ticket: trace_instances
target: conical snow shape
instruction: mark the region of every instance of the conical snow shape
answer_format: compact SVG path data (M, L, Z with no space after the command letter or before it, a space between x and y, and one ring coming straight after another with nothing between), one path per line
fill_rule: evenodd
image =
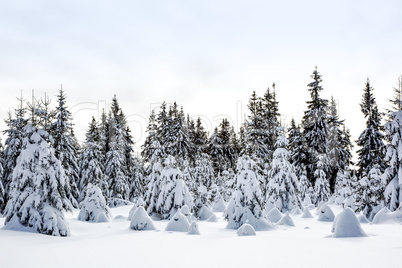
M350 196L346 198L343 202L343 204L344 208L348 207L352 209L353 210L355 210L356 206L355 205L355 198L354 200L353 196Z
M190 235L200 235L199 226L197 222L193 221L190 225L189 229L187 234Z
M383 207L374 217L372 223L375 224L380 224L385 223L391 221L392 221L393 217L390 211L387 207Z
M310 197L307 193L303 201L302 205L305 207L307 207L312 204L312 202Z
M252 225L245 223L237 230L237 235L240 236L256 236L256 233L254 227Z
M327 204L329 205L333 205L334 204L336 199L335 200L335 196L332 196L328 199Z
M214 204L212 211L215 212L224 212L226 209L226 205L223 199L221 198L219 198Z
M277 225L296 226L295 225L293 221L288 212L278 221Z
M271 221L271 222L276 223L281 219L283 215L277 208L273 208L272 210L267 213L266 218Z
M363 224L370 223L370 222L366 217L365 215L359 215L358 218L359 222Z
M313 216L307 207L304 209L302 216L300 217L302 218L313 218Z
M165 231L171 231L184 232L188 232L190 225L186 217L179 211L177 211L175 215L173 217L168 223L165 229Z
M101 189L97 186L92 184L88 184L85 199L80 203L81 208L80 212L78 216L78 220L83 221L98 222L109 222L112 217L110 209L107 205L102 193Z
M218 222L218 219L216 215L215 214L213 215L209 218L206 220L209 222Z
M138 207L143 206L144 206L144 201L141 197L139 198L138 198L135 204L131 209L129 213L128 220L130 221L132 220L132 216L133 216Z
M326 202L324 201L320 201L317 206L317 213L316 211L317 216L320 212L319 212L321 208L325 203L326 205Z
M199 220L203 221L204 220L208 220L211 216L215 215L214 214L210 208L205 205L201 205L203 206L198 210L198 216Z
M192 215L188 206L189 205L183 205L185 206L181 207L180 211L187 219L189 223L194 222L192 221L196 221L196 218Z
M291 212L292 215L299 215L303 214L303 213L300 208L294 208Z
M146 212L143 206L141 206L137 208L135 212L132 216L132 221L131 219L130 227L131 229L140 231L143 230L155 230L155 227L152 220Z
M333 236L334 238L347 237L362 237L367 236L366 234L361 227L360 223L357 218L355 214L351 208L345 208L342 212L337 215L332 226L332 230Z
M323 204L319 210L317 210L318 216L319 214L318 219L320 221L326 221L330 222L334 221L335 216L333 212L330 207L326 204Z

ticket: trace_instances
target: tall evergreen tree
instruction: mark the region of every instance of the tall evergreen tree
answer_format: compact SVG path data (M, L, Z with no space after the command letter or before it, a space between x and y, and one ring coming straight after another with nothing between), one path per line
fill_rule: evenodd
M383 143L384 136L381 132L382 128L381 123L381 116L373 94L373 89L368 78L364 90L361 106L361 110L366 120L366 129L361 134L356 142L360 149L357 151L358 155L358 161L357 166L359 167L358 174L360 177L364 174L368 174L375 165L379 165L380 172L383 172L386 166L383 160L385 155L384 152L384 141Z
M66 175L66 185L68 186L66 189L66 194L74 208L78 208L79 191L78 190L77 183L79 180L79 170L77 157L78 153L75 146L76 142L74 141L75 137L72 134L72 122L71 124L72 116L66 105L66 96L62 88L60 89L57 97L58 101L58 105L55 113L56 121L52 123L49 132L53 138L53 146L55 150L55 156L60 160ZM46 130L46 125L51 124L48 121L44 126ZM47 117L46 120L50 120Z
M367 175L364 172L362 178L358 182L356 189L356 202L358 210L363 212L364 215L371 221L375 215L381 208L381 204L383 201L383 195L384 189L383 185L381 181L381 172L378 165L374 165Z
M262 100L263 104L263 112L264 124L266 129L267 135L265 138L265 143L268 148L269 152L269 160L272 160L272 155L275 149L276 140L278 136L278 127L280 126L279 117L280 119L279 106L278 108L279 103L276 99L275 84L274 82L272 86L273 90L272 91L268 88Z
M9 229L20 229L22 225L36 232L56 236L68 236L70 232L67 221L64 219L63 210L71 211L71 203L67 198L64 190L66 182L64 170L59 160L55 157L54 150L46 141L49 135L45 130L36 128L29 123L25 128L25 136L20 156L18 157L16 166L13 173L10 198L6 208L6 215L5 226Z
M310 92L311 100L307 102L307 109L304 115L302 124L304 129L303 134L306 144L306 148L308 149L307 162L307 175L310 181L314 184L316 178L314 174L317 167L318 155L327 153L327 137L328 133L327 116L328 101L320 97L320 93L323 89L321 83L322 79L316 67L311 76L313 80L312 82L308 84L308 91ZM326 173L328 168L325 163L321 162L323 169Z
M224 164L224 159L223 155L222 142L220 139L218 132L218 128L215 128L214 131L210 137L208 147L209 154L211 158L213 165L214 170L216 175L220 173Z

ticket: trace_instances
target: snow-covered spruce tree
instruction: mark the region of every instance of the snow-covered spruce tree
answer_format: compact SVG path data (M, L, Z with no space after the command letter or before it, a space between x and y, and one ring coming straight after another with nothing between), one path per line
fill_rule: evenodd
M77 157L78 153L75 147L76 142L75 138L72 134L72 122L71 124L72 116L66 105L66 96L62 88L60 89L57 97L58 103L55 114L56 120L51 126L49 132L53 139L53 146L55 150L55 155L61 162L64 169L68 186L66 189L66 194L74 208L78 208L79 191L78 190L77 183L79 180L79 170Z
M357 195L356 203L358 210L363 212L367 219L372 220L375 215L382 207L383 195L384 189L381 180L381 172L379 166L375 165L370 171L367 175L363 173L362 179L359 180L356 191L356 197Z
M230 165L229 169L233 169L232 170L236 168L237 159L238 159L241 149L240 142L235 131L233 125L230 132L230 137L229 144L230 142L229 153Z
M199 117L198 116L195 126L194 132L192 136L192 140L191 141L195 149L196 156L197 155L207 152L208 137L206 132L202 124L201 118Z
M383 175L383 181L385 188L384 196L386 205L391 211L393 211L402 205L402 103L401 99L402 81L402 76L398 81L398 88L394 89L395 93L394 100L390 102L393 104L393 109L397 111L391 114L392 121L386 123L385 128L388 142L386 149L386 155L385 160L390 163Z
M16 166L14 169L11 187L10 199L6 208L6 215L5 226L7 229L24 230L32 230L39 233L56 236L67 236L71 233L67 222L64 218L62 210L71 211L71 203L67 198L64 190L66 182L64 170L60 162L55 156L54 149L47 143L48 133L44 130L36 128L29 123L25 128L25 136L20 156L18 157Z
M152 109L149 119L148 125L146 130L147 134L147 136L145 140L143 145L141 147L141 155L144 162L149 163L154 152L155 148L153 148L154 141L158 141L157 132L158 130L156 122L156 117L154 109L153 111Z
M80 204L81 209L77 219L83 221L98 222L108 222L112 217L111 212L102 193L102 190L97 186L90 183L87 186L86 191L85 198Z
M375 165L379 165L380 172L384 172L386 165L384 159L384 151L385 147L383 142L384 136L381 132L382 128L381 123L381 115L378 109L373 93L373 89L368 78L364 90L361 106L361 110L365 118L367 119L366 124L366 129L360 134L359 138L356 142L360 148L357 152L358 156L358 161L357 166L359 167L358 176L362 177L363 173L368 174Z
M306 159L307 163L306 167L307 169L307 176L314 186L316 177L315 172L317 169L317 159L320 154L327 154L327 137L328 133L327 114L328 100L321 98L319 94L323 89L321 85L322 80L316 66L311 77L314 80L308 84L308 90L311 96L311 100L307 102L307 110L305 111L302 123L304 129L303 134L308 152ZM327 164L321 161L322 168L326 173L328 169Z
M3 165L4 167L4 154L3 156L4 150L3 145L0 138L0 216L6 204L5 201L5 195L3 183L2 181L4 170Z
M269 159L267 160L272 160L272 155L275 149L276 140L278 136L277 128L280 126L279 118L280 118L279 108L278 107L279 103L276 99L275 86L274 82L272 86L273 89L268 88L262 99L263 105L263 112L264 124L266 128L267 134L268 134L265 140L265 143L268 148L269 152Z
M262 214L263 204L259 182L255 170L255 163L247 156L243 156L239 158L237 166L238 172L236 176L236 188L224 214L225 219L228 220L227 228L232 229L237 229L244 224L247 223L253 226L257 230L263 230L271 227L269 223L263 219Z
M24 128L28 121L25 117L26 111L23 97L18 99L20 105L14 111L14 119L12 116L10 111L9 117L6 121L7 129L3 132L6 136L4 152L4 163L3 167L4 171L1 178L2 178L4 190L4 202L2 206L0 206L0 214L3 210L9 199L10 190L10 186L12 181L12 176L14 168L15 168L17 159L21 151L24 135Z
M336 106L337 104L332 96L329 108L328 121L328 130L327 146L328 148L327 155L329 163L329 170L328 174L331 192L335 191L336 178L339 170L343 170L350 165L351 153L351 145L350 140L347 140L348 133L345 133L344 122L339 119L338 112Z
M79 168L80 166L80 179L78 185L79 190L80 188L80 196L79 200L82 201L85 197L85 193L87 185L91 184L100 187L103 195L106 199L108 196L108 186L104 176L102 162L103 164L103 159L101 143L100 136L96 121L93 116L86 134L86 139L80 159Z
M138 157L134 157L133 161L132 174L130 182L129 200L133 202L137 200L138 198L142 198L144 196L145 192L145 184L144 177L145 175L144 168L142 160Z
M223 165L224 161L222 145L222 143L219 136L217 127L215 128L211 136L210 137L208 144L208 153L210 156L212 161L215 174L219 174L220 170Z
M305 196L309 196L310 200L313 195L313 188L311 183L309 179L308 181L307 174L307 172L305 167L304 166L299 177L299 183L300 187L299 188L300 200L303 200L307 197Z
M353 188L352 183L351 172L349 168L344 168L346 169L340 169L337 174L335 188L334 197L335 195L335 204L340 205L344 202L345 199L351 196L352 196L354 187Z
M197 157L195 162L195 166L192 171L193 178L194 182L192 189L192 194L194 198L194 215L198 218L203 218L201 214L210 208L213 203L215 198L216 192L214 192L216 185L216 180L214 175L214 171L209 156L206 154L202 154Z
M314 187L313 202L317 205L322 201L327 202L330 196L329 180L328 182L328 180L326 174L324 170L324 164L327 160L325 155L318 155L318 160L316 164L316 169L314 173L314 177L315 183Z
M151 157L150 168L149 167L150 172L147 178L148 183L147 185L147 189L144 200L146 209L148 214L151 215L155 214L159 214L157 207L158 199L161 191L162 183L161 179L162 163L161 164L162 158L162 149L158 141L155 141L153 147L158 149L154 150L153 156Z
M268 175L269 180L267 186L265 200L272 203L282 212L290 211L295 208L301 208L301 202L299 194L299 183L296 175L294 166L288 161L289 153L286 148L288 141L285 136L281 135L277 137L276 148Z
M218 173L221 173L222 171L231 167L234 165L237 157L236 152L231 142L232 142L231 129L229 121L228 121L225 117L219 125L218 136L221 143L222 153L222 161L219 171L218 169Z
M168 155L164 162L164 167L161 173L161 189L156 207L162 219L171 219L182 206L188 205L191 210L192 207L192 202L193 198L190 193L182 178L181 172L177 167L176 161L174 157L170 155Z
M229 202L231 198L236 186L235 175L234 171L231 169L230 169L222 172L221 176L222 184L224 185L222 195L224 199L225 202Z

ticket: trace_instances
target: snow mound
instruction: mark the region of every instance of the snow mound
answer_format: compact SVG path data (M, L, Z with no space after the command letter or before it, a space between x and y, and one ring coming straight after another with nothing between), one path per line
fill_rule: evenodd
M190 225L189 229L187 234L190 235L200 235L199 226L197 222L193 221Z
M323 204L320 209L317 210L318 216L319 214L318 219L320 221L326 221L330 222L334 221L335 216L333 212L330 207L326 204Z
M177 211L175 215L173 217L168 223L165 229L165 231L171 231L184 232L188 232L189 230L190 225L186 217L179 211Z
M105 222L109 222L110 219L109 218L104 212L99 213L96 217L96 218L94 222L101 223Z
M268 201L265 206L264 210L265 212L264 216L266 217L269 212L273 209L277 207L274 205L274 204L269 201Z
M226 209L226 205L223 199L221 198L215 202L212 210L214 212L224 212Z
M307 206L304 210L302 215L301 218L313 218L313 216L309 210Z
M311 204L306 207L311 210L311 209L315 209L315 205L313 204Z
M127 217L126 217L122 215L118 215L114 217L113 220L114 221L120 221L127 220Z
M307 193L302 203L303 206L306 207L312 204L312 202L310 197Z
M299 208L295 208L289 212L293 215L299 215L303 214L303 211Z
M296 226L295 225L293 221L288 212L278 221L277 225Z
M335 196L331 196L327 202L328 205L333 205L334 204L336 199Z
M374 224L378 224L391 223L396 222L399 216L400 212L398 210L392 213L388 208L384 207L374 216L372 223Z
M198 219L202 221L202 220L206 220L210 218L210 217L214 215L214 214L210 208L205 205L201 205L203 206L198 210L197 215L198 215Z
M351 196L347 197L343 202L343 207L346 208L348 207L352 209L353 210L357 209L356 208L355 203L355 199Z
M345 208L342 212L338 214L334 221L331 232L333 233L333 237L335 238L346 237L362 237L367 236L366 234L361 227L360 223L357 218L355 214L351 208Z
M364 215L359 215L358 218L359 222L364 224L369 223L371 222L365 217L367 216Z
M133 203L129 201L117 198L110 198L109 201L109 207L112 208L123 206L129 205L133 205Z
M317 206L317 210L316 214L318 215L320 214L319 210L320 212L321 207L325 204L327 203L324 201L320 201Z
M256 236L256 232L253 226L249 224L245 223L237 230L237 235L240 236Z
M274 223L278 222L282 217L283 215L276 207L272 209L270 209L272 210L268 212L266 216L267 219Z
M136 209L136 210L132 217L131 221L130 226L131 229L139 231L144 230L155 230L155 227L152 220L149 216L142 205Z
M132 220L132 216L133 216L138 207L143 206L144 206L144 201L141 197L139 198L138 198L135 204L131 209L129 213L128 220L130 221Z
M209 218L206 220L209 222L218 222L218 219L216 215L215 214L213 215Z
M188 206L189 205L184 205L180 210L180 211L187 219L189 223L194 222L192 221L196 221L196 218L192 215Z

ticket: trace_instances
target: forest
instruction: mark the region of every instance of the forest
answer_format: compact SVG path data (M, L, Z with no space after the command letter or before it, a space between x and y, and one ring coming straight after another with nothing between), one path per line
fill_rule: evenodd
M335 204L350 209L371 222L382 208L394 211L400 209L402 201L401 187L402 181L402 78L398 79L389 108L385 113L380 111L369 78L362 86L361 112L366 124L354 147L348 128L339 116L334 98L328 100L321 97L323 89L321 76L316 67L307 86L311 99L306 100L306 108L301 122L292 121L288 128L281 126L279 106L274 83L261 97L254 90L248 101L248 115L239 132L224 118L212 133L207 133L200 118L195 120L175 102L169 105L165 102L150 114L145 139L139 156L133 153L133 138L124 113L115 94L109 111L104 111L99 121L94 118L89 122L84 143L80 144L75 136L71 113L68 108L66 91L59 89L55 108L48 97L27 101L21 95L18 105L5 121L8 127L3 131L6 138L0 149L0 212L5 218L5 229L26 230L56 236L69 236L71 231L63 213L76 209L80 210L78 220L104 223L111 220L110 208L133 205L130 215L132 230L144 230L152 227L152 219L181 221L184 216L188 222L187 229L197 232L197 220L212 220L215 212L222 212L229 229L238 229L250 224L255 230L269 230L272 226L270 218L274 209L282 213L308 212L308 208L320 208L327 204ZM355 164L352 160L353 149L359 158Z

